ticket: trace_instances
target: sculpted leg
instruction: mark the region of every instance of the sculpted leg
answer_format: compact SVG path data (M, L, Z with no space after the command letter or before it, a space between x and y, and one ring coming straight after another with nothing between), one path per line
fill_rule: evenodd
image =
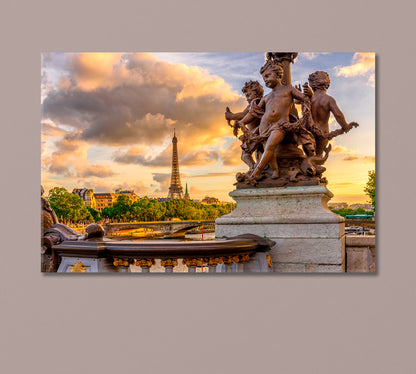
M241 157L242 161L246 163L249 167L250 171L252 171L255 165L255 163L251 155L251 154L248 153L243 151Z
M279 177L279 170L277 161L276 148L275 146L275 153L273 157L271 159L269 163L273 171L272 177L270 178L275 179Z
M285 135L285 132L281 130L274 130L270 135L266 143L265 150L260 160L257 165L253 174L251 178L255 180L259 180L263 170L275 156L275 149L278 144L282 141ZM278 178L278 169L276 170L277 176ZM277 161L275 165L277 168Z
M317 137L316 140L316 155L318 156L322 156L325 149L328 143L328 139L323 138L321 137Z

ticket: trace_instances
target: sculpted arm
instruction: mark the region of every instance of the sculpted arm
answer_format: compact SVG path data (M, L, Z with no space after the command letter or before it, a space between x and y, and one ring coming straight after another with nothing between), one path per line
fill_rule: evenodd
M254 120L254 119L259 118L264 114L265 105L266 105L265 101L265 97L263 97L259 102L258 104L249 106L248 109L247 113L242 119L238 121L238 124L242 126Z
M226 111L225 116L227 120L240 120L244 118L248 112L249 111L249 107L247 106L244 110L244 111L236 113L232 113L231 111Z
M308 100L313 96L313 92L306 83L303 85L304 92L303 94L300 90L300 84L298 88L296 88L292 87L291 93L292 93L293 98L303 103L304 102Z
M341 126L344 131L348 131L351 129L351 125L347 123L347 122L342 112L337 105L336 101L331 96L330 101L330 109L339 125Z

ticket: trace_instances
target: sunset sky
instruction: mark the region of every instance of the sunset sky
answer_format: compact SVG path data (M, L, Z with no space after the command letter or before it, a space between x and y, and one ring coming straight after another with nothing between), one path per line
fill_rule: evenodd
M247 80L257 80L264 86L259 70L264 62L264 53L42 53L41 130L42 184L46 191L59 185L70 191L74 188L91 188L96 192L114 192L115 188L132 189L140 196L167 197L171 174L172 140L174 127L177 135L181 179L183 188L187 182L191 199L201 199L208 195L224 201L233 201L227 194L234 189L235 173L248 169L240 159L241 153L239 141L234 137L224 118L225 107L229 106L232 112L241 111L247 105L241 89ZM333 202L368 202L363 190L369 170L375 169L375 53L300 53L292 66L292 84L302 84L307 81L309 74L317 70L327 71L332 82L327 93L336 99L348 122L357 121L361 126L332 140L333 148L325 165L329 191L334 192ZM340 128L333 119L329 130ZM271 90L265 88L265 95Z

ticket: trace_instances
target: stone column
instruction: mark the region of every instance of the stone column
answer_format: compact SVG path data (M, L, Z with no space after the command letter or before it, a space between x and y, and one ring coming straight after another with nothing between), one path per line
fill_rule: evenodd
M267 54L266 55L268 59L274 59L278 61L282 66L284 72L282 82L283 85L291 85L291 68L290 64L293 63L298 54L297 52L267 52Z
M362 235L354 236L346 235L346 252L347 272L375 272L375 236L369 235L370 236Z
M333 195L324 185L309 186L239 189L234 191L229 194L237 203L236 209L232 212L217 219L215 232L217 238L227 238L242 234L249 233L268 238L276 242L270 253L273 271L278 272L345 272L345 219L331 212L327 207L327 203Z

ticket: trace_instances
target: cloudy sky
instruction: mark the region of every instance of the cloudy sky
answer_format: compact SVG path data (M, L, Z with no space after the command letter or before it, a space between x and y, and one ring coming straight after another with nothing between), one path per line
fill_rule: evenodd
M234 189L235 173L247 169L240 159L241 150L224 118L225 107L229 106L233 112L241 111L246 104L241 88L247 80L257 80L264 86L259 70L264 62L264 53L43 53L42 58L42 85L41 89L42 111L41 125L42 141L42 183L46 191L57 186L63 186L70 191L74 188L92 188L96 192L112 192L115 188L132 189L140 196L166 197L170 181L172 146L171 140L175 129L178 142L181 181L188 184L191 198L200 199L208 195L231 201L227 193ZM304 84L311 72L324 69L330 75L331 83L328 93L336 99L348 122L357 121L361 126L332 140L333 149L325 165L329 188L335 195L332 201L364 202L368 200L363 191L369 170L375 169L375 55L371 53L300 53L292 67L292 84ZM332 118L331 130L340 128Z

